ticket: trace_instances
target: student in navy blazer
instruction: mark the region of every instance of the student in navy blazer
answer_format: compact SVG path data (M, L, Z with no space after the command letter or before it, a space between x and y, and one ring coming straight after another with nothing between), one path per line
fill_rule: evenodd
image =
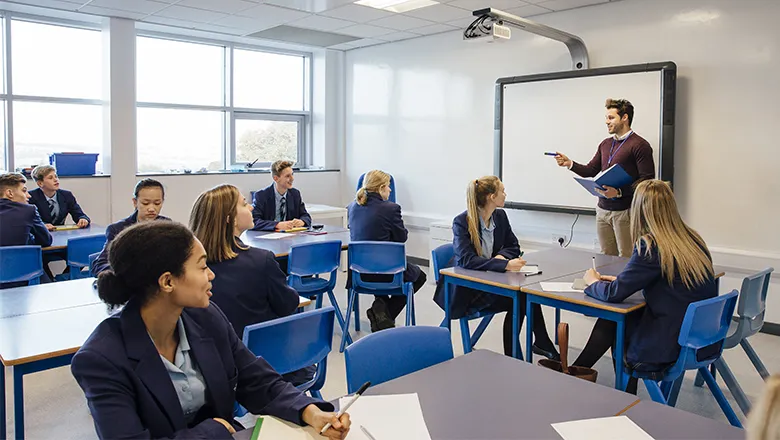
M134 208L134 212L129 216L108 226L106 230L106 242L98 257L92 263L90 269L92 275L97 276L102 272L110 268L108 253L109 246L115 237L123 230L137 223L153 220L160 220L169 221L170 219L159 214L163 206L165 193L163 185L158 181L150 178L146 178L139 181L135 186L132 200Z
M302 200L301 193L296 189L292 187L294 181L293 162L281 160L273 163L271 169L274 184L262 190L255 192L253 200L253 212L254 230L269 231L279 231L299 227L310 227L312 222L311 217L308 213Z
M408 232L404 225L401 213L401 208L398 204L388 201L390 193L390 175L379 170L373 170L365 174L362 188L358 190L355 200L348 207L348 216L351 241L386 241L403 243L407 241ZM395 326L395 320L406 305L406 296L375 296L375 301L367 313L371 326L372 332L390 328ZM404 272L404 282L411 282L415 293L424 285L427 279L426 274L416 265L408 263ZM365 275L360 278L369 281L384 281L389 276L383 275ZM351 271L346 284L351 286Z
M512 230L506 214L502 209L506 196L503 183L496 176L486 176L469 182L467 189L467 210L454 218L453 223L454 266L475 270L499 272L520 270L526 263L522 256L518 241ZM450 293L450 319L458 319L475 311L496 312L506 311L503 328L503 342L505 354L511 357L515 340L520 336L512 332L513 320L511 298L491 294L460 286L456 286ZM534 318L534 353L558 360L558 353L547 332L541 307L537 304L533 305ZM444 295L443 282L438 282L434 298L435 302L444 310ZM525 299L521 293L520 303L521 313L519 317L521 328L525 313Z
M84 213L73 194L69 191L61 189L56 170L53 166L47 165L35 167L31 174L38 187L30 192L31 199L30 203L35 204L43 221L49 230L54 230L54 226L63 225L68 215L70 215L74 223L80 228L85 228L89 226L90 220L88 216ZM48 200L53 199L56 204L56 216L52 215L54 214Z
M275 319L293 314L299 306L299 295L292 287L288 286L286 278L272 252L244 245L239 237L245 231L253 227L252 208L234 185L223 184L201 193L193 206L190 217L190 228L206 249L208 265L216 276L212 284L213 302L219 306L233 326L237 335L242 336L246 326ZM311 367L287 374L283 377L294 385L305 383L313 378L316 368Z
M621 302L638 291L642 291L647 305L636 318L627 322L627 346L625 362L636 371L661 373L676 362L680 351L678 341L679 333L688 305L694 302L718 296L711 257L704 240L681 220L670 186L661 180L648 180L637 185L631 207L632 220L631 229L635 245L632 256L623 271L616 277L606 277L591 269L585 274L586 294L606 302ZM573 365L591 367L614 344L616 328L615 322L599 319L596 323L588 343ZM720 343L699 350L697 354L701 360L719 354ZM631 379L626 390L636 394L636 379Z
M257 357L245 347L220 309L209 301L211 285L214 275L207 266L205 249L187 228L174 222L146 222L128 228L115 238L110 255L111 269L100 274L97 284L100 298L110 306L124 306L124 310L102 321L72 359L71 371L85 393L98 436L102 439L128 438L231 439L236 430L244 428L233 418L234 402L238 402L253 413L272 415L291 422L320 429L330 422L335 426L326 432L327 437L341 439L349 429L349 416L336 418L331 404L310 398L282 379L265 360Z

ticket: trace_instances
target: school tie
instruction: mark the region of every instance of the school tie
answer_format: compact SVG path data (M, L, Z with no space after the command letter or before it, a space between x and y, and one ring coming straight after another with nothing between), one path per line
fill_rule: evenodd
M286 221L286 214L287 216L286 207L286 197L282 197L280 201L279 214L280 221Z
M49 199L48 202L52 219L53 220L55 219L58 213L58 207L54 199Z

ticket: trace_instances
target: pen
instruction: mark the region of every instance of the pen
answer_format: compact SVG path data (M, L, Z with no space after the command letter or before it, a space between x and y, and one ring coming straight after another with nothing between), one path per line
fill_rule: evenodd
M368 438L370 440L376 440L376 438L362 425L360 425L360 428L363 432Z
M529 273L531 274L527 273L525 275L526 277L531 276L538 275L542 274L542 271L539 271L535 273Z
M362 394L367 388L371 386L371 382L366 382L360 387L350 401L346 403L344 407L340 409L336 416L338 420L349 408ZM329 422L321 429L320 434L324 433L333 425Z
M544 155L549 156L556 156L559 154L555 152L544 152Z
M596 260L595 256L593 257L592 258L592 266L594 271L598 271L596 269Z

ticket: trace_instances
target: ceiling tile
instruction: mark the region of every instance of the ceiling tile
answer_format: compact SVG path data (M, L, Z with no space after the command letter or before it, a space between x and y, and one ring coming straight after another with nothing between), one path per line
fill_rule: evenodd
M370 22L369 24L401 31L433 24L432 22L413 17L398 14Z
M145 22L159 24L168 26L172 26L190 29L196 27L199 23L194 22L190 21L158 16L154 15L155 16L148 16L141 21Z
M146 14L153 14L169 6L171 2L161 2L146 0L135 0L131 1L123 0L93 0L86 6L97 7L101 7L139 13Z
M311 15L311 16L288 23L291 26L326 31L332 31L356 24L354 22L318 15Z
M411 16L428 20L439 23L449 22L458 19L472 16L472 11L442 4L438 4L406 12L405 15Z
M268 0L263 2L264 3L300 10L308 12L317 13L336 8L343 5L352 3L356 0Z
M80 12L102 16L107 17L114 17L125 18L135 20L139 20L147 16L147 14L136 12L124 11L110 8L106 8L93 6L85 6L77 10Z
M232 15L209 24L227 27L229 27L251 31L263 29L274 25L275 24L267 25L268 20L263 20L252 18Z
M539 3L539 6L556 11L558 11L580 7L609 2L611 0L551 0Z
M534 5L523 6L523 7L506 10L505 12L524 18L548 13L553 11L540 6Z
M212 11L222 12L228 14L233 14L250 8L256 6L256 3L251 2L244 0L182 0L176 5Z
M419 37L421 35L415 33L407 32L399 31L401 32L396 32L389 34L383 35L376 38L385 41L398 41L413 38Z
M393 15L393 13L369 7L352 4L347 5L323 12L319 15L324 15L336 18L362 23L386 17Z
M369 38L365 38L363 39L348 43L354 48L358 48L385 43L385 41L374 39Z
M202 23L208 23L227 17L227 14L199 9L173 5L155 14L157 16Z
M269 22L284 23L304 18L311 14L306 13L306 12L284 8L276 6L261 4L249 9L242 11L236 15L264 20Z
M348 35L365 38L377 37L377 36L389 34L389 33L394 32L390 29L384 28L376 26L367 25L363 24L351 26L339 30L338 33Z
M71 1L49 0L16 0L16 2L28 5L38 6L47 8L74 11L86 1L75 3Z
M463 30L466 28L478 18L479 17L471 16L470 17L458 19L459 20L450 21L445 24L447 24Z
M508 9L515 8L528 5L528 3L522 0L457 0L446 3L448 5L457 7L471 11L488 8L493 8L504 11Z
M340 44L328 47L327 49L338 50L345 51L353 48L355 47L347 43L342 43L344 44Z
M210 32L232 35L246 35L249 31L242 29L212 24L207 24L197 23L195 29Z
M456 31L460 28L445 24L434 24L424 27L411 29L408 31L415 33L423 35L431 35L451 31Z

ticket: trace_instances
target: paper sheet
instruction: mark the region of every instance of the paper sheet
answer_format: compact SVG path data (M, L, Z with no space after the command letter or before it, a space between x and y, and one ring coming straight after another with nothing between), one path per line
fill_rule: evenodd
M569 292L582 293L585 291L583 290L574 289L571 282L541 282L540 284L543 291L550 292Z
M521 268L519 272L522 273L531 273L535 274L539 272L539 266L537 265L526 265Z
M414 394L409 394L374 396L361 396L348 410L352 426L346 440L370 440L359 427L364 426L376 440L431 440L423 415L418 396L415 392ZM340 405L346 405L345 397L340 400Z
M320 440L325 438L317 433L315 429L309 426L304 428L292 423L269 416L263 416L263 423L257 440L277 440L281 439L290 440ZM253 429L254 427L248 428Z
M279 239L289 237L293 236L292 235L285 233L272 233L268 234L265 234L257 235L257 238L262 239Z
M616 417L610 417L590 419L559 423L551 425L564 440L655 440L625 415Z

